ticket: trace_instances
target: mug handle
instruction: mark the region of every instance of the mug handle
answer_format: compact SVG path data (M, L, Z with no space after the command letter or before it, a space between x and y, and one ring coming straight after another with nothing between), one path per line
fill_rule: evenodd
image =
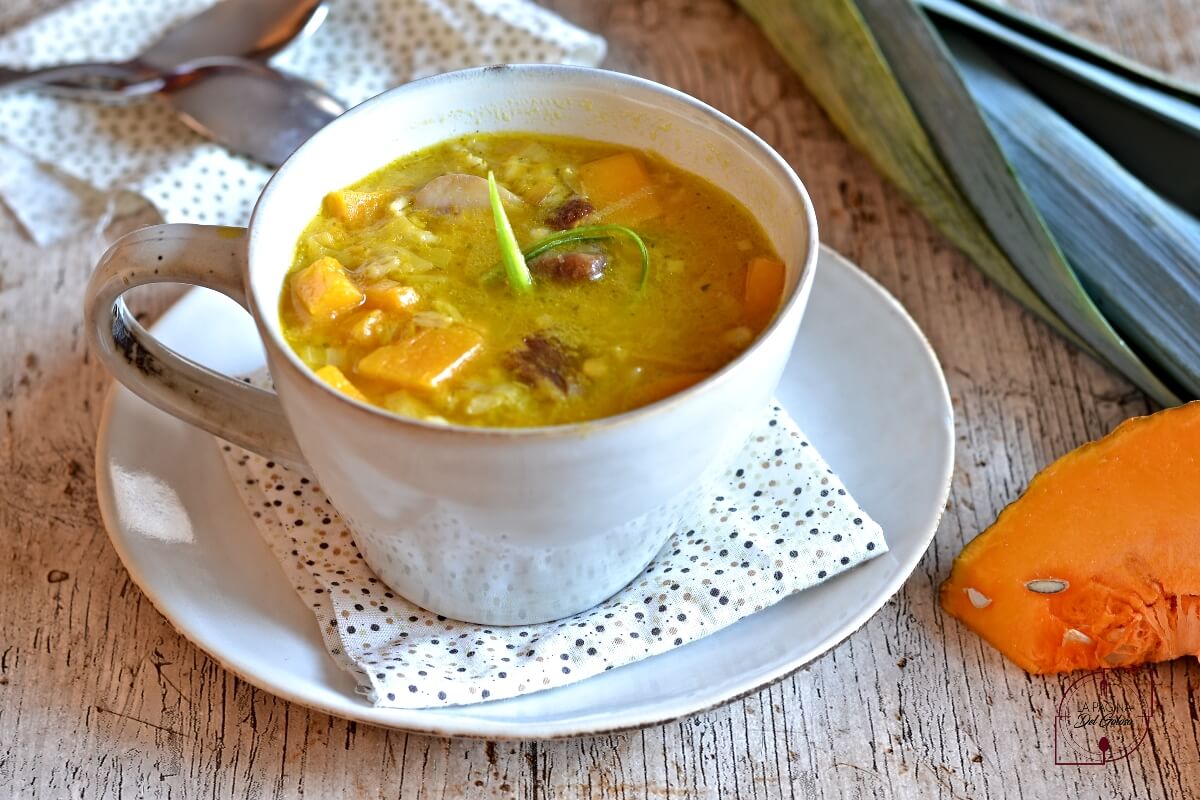
M171 415L247 449L305 473L309 471L276 394L203 367L171 350L152 336L129 312L122 296L136 286L158 283L184 283L219 291L249 310L241 275L246 253L246 229L185 224L166 224L139 229L120 238L103 255L90 279L85 302L85 324L90 344L110 373L138 396Z

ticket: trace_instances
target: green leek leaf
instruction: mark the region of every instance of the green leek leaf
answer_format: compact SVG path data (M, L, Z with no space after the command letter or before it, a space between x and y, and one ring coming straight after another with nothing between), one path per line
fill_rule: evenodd
M1195 215L1200 214L1200 169L1180 170L1180 164L1200 164L1200 91L1143 68L1135 69L1115 55L1040 25L1035 21L981 0L918 0L944 37L957 31L969 33L971 40L1066 119L1158 193Z
M1071 340L1096 353L1163 404L1177 404L1178 398L1131 350L1097 310L1044 227L1037 212L1009 166L941 44L922 15L908 2L865 0L858 6L851 0L740 0L821 102L834 121L923 212L990 277Z
M1171 406L1180 402L1172 390L1137 356L1100 312L1060 250L962 80L948 51L925 17L911 3L892 0L859 0L858 8L930 136L942 160L1010 262L1064 322L1111 365L1160 402Z
M926 134L851 0L739 0L741 6L752 16L849 140L869 157L884 176L905 193L912 203L986 274L1021 303L1078 346L1091 350L1033 290L997 247L940 162Z
M1191 396L1200 398L1200 223L1150 190L1110 155L1008 74L996 61L961 33L946 31L945 38L973 97L985 114L1003 150L1044 215L1050 230L1103 312L1133 344Z
M1052 57L1056 62L1065 59L1094 66L1120 79L1193 104L1200 102L1200 90L1194 85L1153 69L1060 28L991 0L917 0L925 9L944 8L944 3L955 4L1005 28L1008 32L1030 43L1039 44L1054 51Z

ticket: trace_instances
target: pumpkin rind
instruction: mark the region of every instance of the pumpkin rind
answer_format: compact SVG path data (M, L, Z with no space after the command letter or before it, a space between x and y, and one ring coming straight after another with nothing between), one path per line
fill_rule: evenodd
M1033 673L1053 673L1134 665L1200 654L1200 401L1123 422L1109 435L1066 454L1036 475L1023 495L1007 507L993 524L963 549L941 589L941 605L1022 668ZM980 595L991 602L979 604Z

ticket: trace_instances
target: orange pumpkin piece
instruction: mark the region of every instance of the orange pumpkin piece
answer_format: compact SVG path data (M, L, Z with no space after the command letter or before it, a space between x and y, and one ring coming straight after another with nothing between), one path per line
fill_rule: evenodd
M324 198L322 206L325 213L339 219L349 228L358 228L363 227L376 220L389 201L391 196L383 192L368 192L349 190L341 190L328 193Z
M476 331L461 324L440 329L434 328L425 329L406 342L378 348L358 362L356 372L365 377L387 383L398 388L423 391L430 391L446 380L452 377L476 355L482 350L483 337Z
M318 378L333 388L361 402L368 402L366 396L334 365L325 365L314 372Z
M347 338L357 344L367 346L380 343L394 331L394 326L382 310L372 309L358 312L347 320L344 332Z
M778 309L784 288L785 268L782 262L769 258L757 257L748 261L744 297L744 304L746 319L755 329L761 329L769 323Z
M659 216L663 211L657 199L649 176L642 162L633 153L621 153L584 164L579 169L579 176L588 199L597 209L604 222L630 225Z
M369 307L391 311L401 312L410 310L420 302L420 295L414 288L389 279L383 279L365 288L366 303Z
M963 548L941 590L941 605L1023 669L1037 674L1129 666L1200 654L1200 400L1145 417L1127 420L1107 436L1070 452L1036 475L1023 495L1004 510L994 524Z
M291 276L291 286L294 297L301 308L314 318L329 319L342 312L355 308L362 303L364 296L335 258L324 256Z

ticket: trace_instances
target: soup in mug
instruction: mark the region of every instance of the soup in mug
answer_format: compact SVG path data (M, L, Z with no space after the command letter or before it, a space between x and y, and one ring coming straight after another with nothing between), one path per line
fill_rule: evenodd
M531 134L488 134L454 139L406 156L349 187L330 193L302 236L283 287L280 309L285 337L302 360L325 382L351 397L402 415L427 421L491 427L526 427L571 423L618 414L661 399L703 380L746 349L776 314L784 283L784 267L755 219L729 193L651 153L593 141Z

